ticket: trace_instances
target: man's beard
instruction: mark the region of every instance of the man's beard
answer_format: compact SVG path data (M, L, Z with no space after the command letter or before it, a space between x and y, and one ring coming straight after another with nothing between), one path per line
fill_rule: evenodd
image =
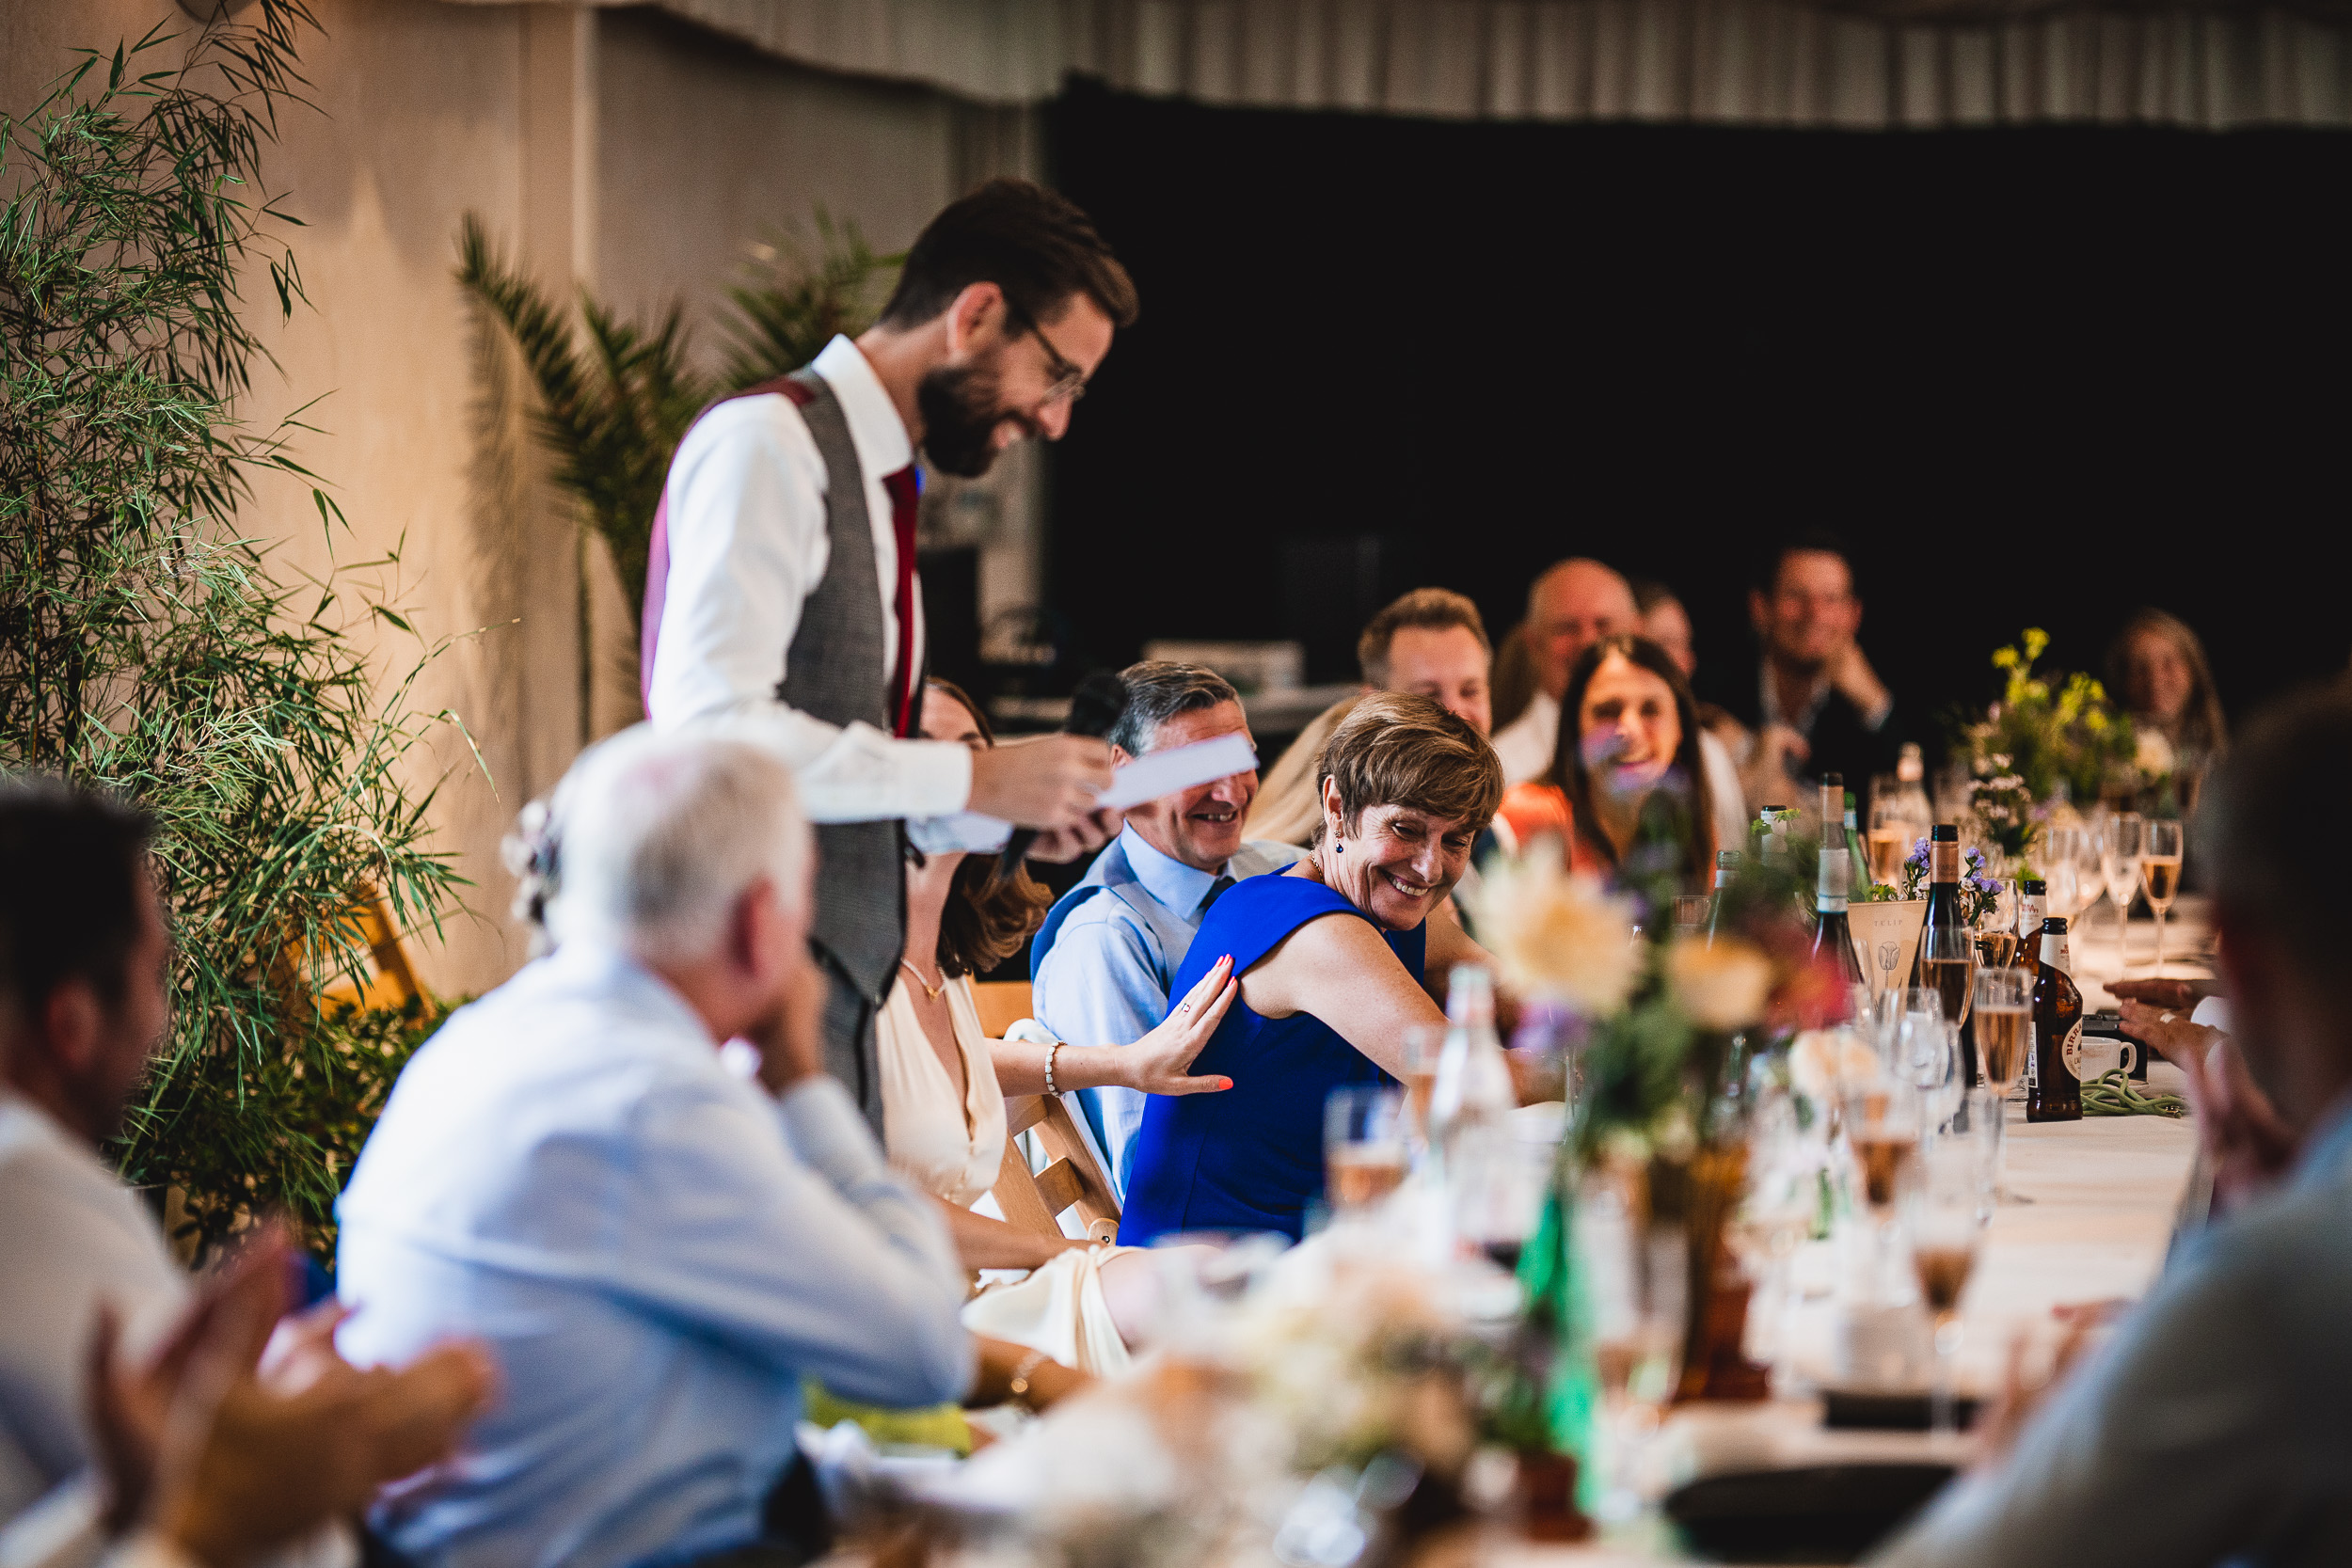
M916 387L917 408L926 428L921 449L932 467L946 474L976 479L987 473L997 454L993 437L996 426L1009 415L997 403L997 381L977 365L938 365L926 373Z

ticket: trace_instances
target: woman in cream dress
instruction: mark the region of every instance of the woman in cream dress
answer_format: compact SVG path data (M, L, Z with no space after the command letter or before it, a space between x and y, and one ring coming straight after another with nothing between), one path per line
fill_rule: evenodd
M1033 1234L971 1209L996 1182L1007 1141L1006 1096L1043 1093L1049 1059L1057 1090L1118 1085L1158 1096L1225 1090L1231 1079L1188 1074L1192 1060L1214 1034L1234 994L1230 963L1217 963L1164 1023L1133 1044L1080 1045L988 1039L979 1022L970 978L1009 957L1042 918L1052 896L1023 871L998 880L993 857L944 852L907 865L907 938L900 973L877 1022L886 1156L900 1173L942 1200L962 1261L970 1269L1036 1269L1087 1241ZM942 680L925 687L922 736L982 748L994 744L985 721L963 693Z

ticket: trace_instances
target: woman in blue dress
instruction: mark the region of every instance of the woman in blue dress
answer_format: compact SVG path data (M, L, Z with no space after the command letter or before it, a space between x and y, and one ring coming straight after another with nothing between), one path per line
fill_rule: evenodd
M1286 872L1235 883L1208 911L1169 993L1182 997L1208 968L1230 955L1240 993L1190 1071L1231 1078L1226 1093L1149 1101L1137 1141L1119 1240L1139 1245L1174 1232L1268 1230L1299 1236L1307 1206L1324 1192L1323 1112L1329 1092L1343 1085L1394 1082L1405 1027L1445 1022L1422 980L1458 961L1490 961L1452 917L1447 896L1468 865L1473 837L1492 820L1503 791L1501 766L1484 736L1428 697L1381 692L1363 699L1333 733L1317 766L1323 814L1308 856Z

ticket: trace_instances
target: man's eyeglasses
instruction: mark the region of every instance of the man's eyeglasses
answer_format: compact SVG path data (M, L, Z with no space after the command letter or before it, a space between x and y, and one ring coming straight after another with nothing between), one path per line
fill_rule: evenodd
M1073 403L1083 397L1087 389L1087 373L1082 367L1063 355L1030 316L1007 301L1007 314L1022 332L1035 339L1046 354L1048 370L1053 379L1040 402L1041 408L1065 400Z

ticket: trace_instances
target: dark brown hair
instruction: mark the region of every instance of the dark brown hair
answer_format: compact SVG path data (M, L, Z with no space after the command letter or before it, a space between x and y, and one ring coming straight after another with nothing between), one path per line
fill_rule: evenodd
M1400 804L1484 830L1492 820L1503 796L1502 767L1490 745L1473 727L1427 696L1385 691L1367 694L1338 722L1317 763L1315 796L1320 803L1326 778L1337 782L1343 819L1352 831L1367 807ZM1320 843L1324 827L1319 808L1313 842Z
M1672 692L1682 733L1669 772L1660 787L1677 792L1685 807L1685 864L1678 870L1687 886L1706 886L1714 857L1712 798L1705 768L1694 699L1678 665L1660 643L1639 634L1613 634L1589 646L1572 666L1563 698L1554 757L1546 780L1558 785L1569 802L1572 829L1586 847L1613 867L1619 862L1614 847L1600 829L1581 746L1581 700L1601 663L1615 656L1664 680Z
M1366 626L1356 648L1364 683L1379 689L1389 685L1391 647L1397 632L1409 626L1437 630L1459 626L1470 631L1482 649L1491 655L1492 648L1476 605L1464 595L1447 589L1433 587L1410 591L1378 611Z
M2153 633L2169 641L2189 669L2193 686L2181 720L2180 744L2211 757L2225 750L2227 742L2227 723L2201 639L2185 622L2162 610L2147 608L2133 614L2106 649L2107 694L2119 704L2129 705L2128 669L2132 641L2143 634Z
M1052 893L1030 878L1024 863L1007 877L997 877L994 855L970 854L958 865L942 915L936 958L944 978L985 973L1018 952L1023 942L1041 925L1053 900ZM993 728L978 705L953 682L930 676L926 685L965 708L987 747L994 746Z
M926 227L908 252L895 290L881 314L882 325L899 329L936 319L966 287L980 281L997 284L1013 310L1032 324L1053 320L1076 294L1086 293L1119 328L1133 325L1139 310L1134 283L1085 214L1064 198L1027 181L998 177L946 208Z

